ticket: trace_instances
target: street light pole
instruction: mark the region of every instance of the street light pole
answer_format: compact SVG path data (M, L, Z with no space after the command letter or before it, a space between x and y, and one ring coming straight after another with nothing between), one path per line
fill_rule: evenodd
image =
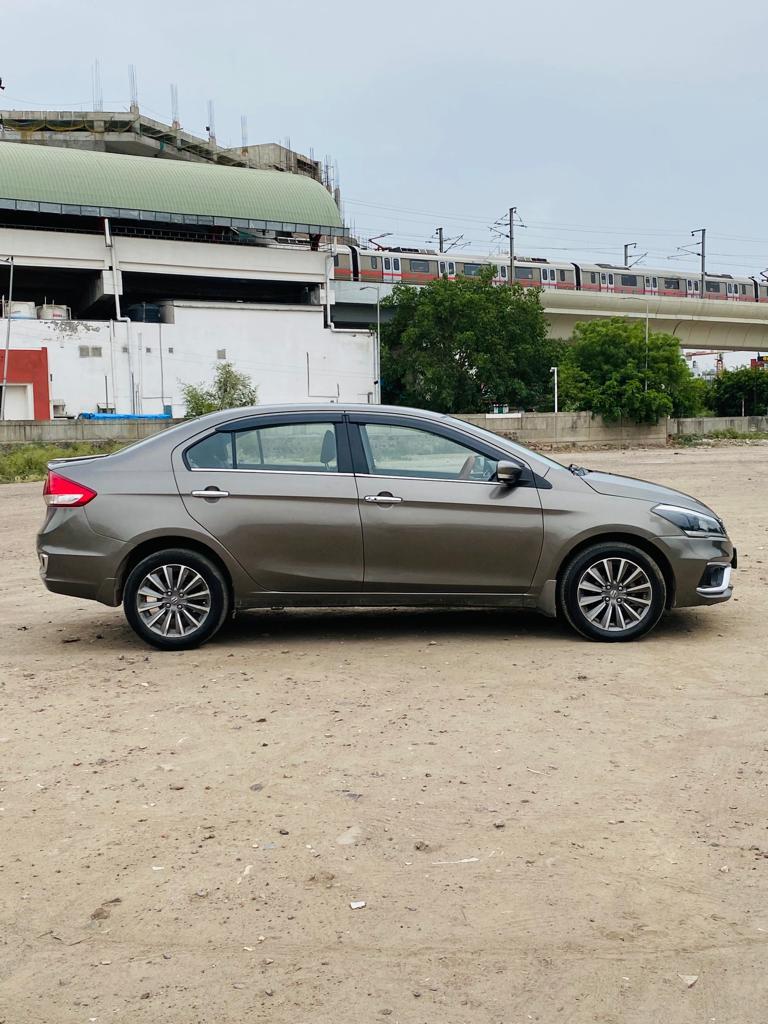
M558 368L559 367L555 366L550 367L550 371L554 376L554 412L557 416L558 412Z
M11 323L11 317L13 292L14 258L15 257L11 256L3 261L9 263L10 267L9 272L9 289L7 305L5 310L5 314L7 319L6 326L2 388L0 395L0 421L5 421L5 417L9 363Z

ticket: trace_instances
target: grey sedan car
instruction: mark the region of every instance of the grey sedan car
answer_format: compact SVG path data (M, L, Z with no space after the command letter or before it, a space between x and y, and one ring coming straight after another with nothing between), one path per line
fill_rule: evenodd
M141 638L160 649L184 649L210 640L228 617L240 609L281 606L489 606L536 609L550 616L560 615L583 636L604 642L641 638L674 606L709 605L729 599L736 554L722 522L705 504L682 493L642 481L561 464L457 418L404 408L329 404L228 410L186 422L111 455L51 462L44 490L47 512L37 540L41 577L50 591L122 606L129 623Z

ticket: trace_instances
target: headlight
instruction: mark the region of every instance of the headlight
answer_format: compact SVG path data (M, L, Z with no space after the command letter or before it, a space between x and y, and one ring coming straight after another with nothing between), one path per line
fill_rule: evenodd
M693 537L714 536L726 536L724 524L715 516L682 507L663 504L659 504L654 507L652 511L681 529L689 536Z

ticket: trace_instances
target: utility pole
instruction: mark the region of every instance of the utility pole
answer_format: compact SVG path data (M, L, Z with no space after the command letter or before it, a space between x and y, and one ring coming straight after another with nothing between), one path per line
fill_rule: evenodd
M514 237L514 220L517 208L512 206L509 210L509 246L510 268L509 284L512 286L515 280L515 260Z
M550 372L554 375L554 413L558 415L558 404L559 406L558 397L558 366L554 366L550 368Z
M444 231L443 227L438 227L436 230L439 242L439 252L442 253L444 252Z
M637 248L637 242L625 243L623 247L624 255L624 260L623 264L625 267L629 267L629 252L630 248Z
M6 331L5 344L2 389L0 393L0 421L4 421L5 417L7 394L7 387L9 368L10 348L11 320L13 293L14 257L10 256L5 262L9 262L9 290L8 299L5 311L6 321Z
M701 280L701 292L700 297L704 299L705 289L706 255L706 228L692 230L690 235L700 234L700 238Z

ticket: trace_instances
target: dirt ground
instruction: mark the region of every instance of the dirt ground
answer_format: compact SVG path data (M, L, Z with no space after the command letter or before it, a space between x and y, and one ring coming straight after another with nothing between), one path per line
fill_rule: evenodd
M230 1024L265 1020L287 1024L595 1022L605 1024L763 1024L768 1018L768 729L768 600L768 445L581 454L580 462L657 480L699 495L723 515L740 552L734 601L717 608L674 612L644 642L614 646L586 643L550 619L506 612L323 611L248 613L201 651L167 655L147 650L128 629L119 611L46 593L38 579L32 539L43 511L39 484L0 487L0 1023Z

